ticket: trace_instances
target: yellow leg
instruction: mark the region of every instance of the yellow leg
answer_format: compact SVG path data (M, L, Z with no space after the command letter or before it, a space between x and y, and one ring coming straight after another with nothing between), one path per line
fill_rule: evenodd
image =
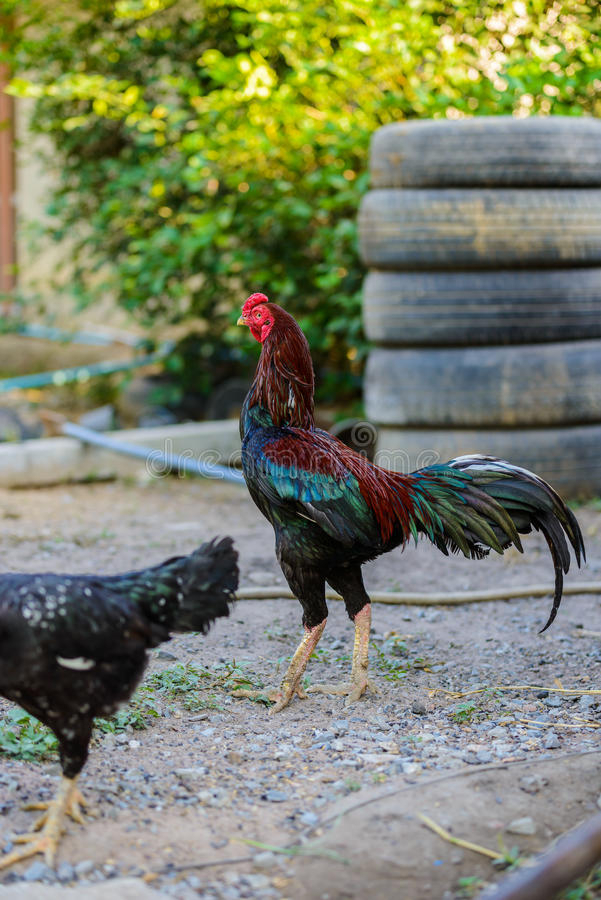
M232 692L232 696L254 699L267 695L269 699L275 701L275 705L271 708L270 713L277 713L286 707L295 694L304 699L306 695L300 683L309 659L321 637L326 624L326 618L320 624L310 629L306 628L302 639L282 680L280 687L262 690L255 690L239 689Z
M52 801L48 803L34 804L26 808L33 809L47 809L45 813L34 826L34 832L16 836L14 842L29 845L21 849L14 851L0 859L0 870L26 859L39 853L44 855L45 861L49 867L53 865L63 829L63 822L65 815L71 816L76 822L84 823L80 807L86 803L76 785L77 776L71 779L63 776L56 795Z
M364 694L367 689L375 693L377 687L368 679L368 657L371 622L371 604L367 603L354 618L355 631L350 682L345 682L336 684L316 684L309 687L307 691L347 696L346 704L347 706L358 700Z

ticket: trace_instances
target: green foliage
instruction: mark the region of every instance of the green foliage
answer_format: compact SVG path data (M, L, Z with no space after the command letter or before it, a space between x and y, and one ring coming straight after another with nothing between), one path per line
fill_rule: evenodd
M476 704L465 702L458 705L452 713L451 718L456 722L460 724L466 724L471 722L477 711Z
M460 4L437 0L391 0L384 4L337 0L229 0L78 0L59 4L30 0L4 0L5 15L18 8L17 24L4 38L3 56L13 68L12 93L35 98L33 129L51 138L50 161L59 183L49 207L55 239L68 238L75 257L75 276L69 276L69 286L82 305L110 293L145 322L201 322L191 353L174 354L169 365L182 384L210 387L216 346L229 348L237 361L248 340L231 327L241 301L252 290L262 289L301 318L321 371L322 398L354 391L365 350L360 317L362 268L357 256L355 220L359 201L367 186L368 138L380 124L407 118L502 114L601 114L601 24L590 4L576 0L467 0Z
M458 879L457 885L458 891L456 895L456 900L469 900L481 892L485 885L484 881L478 876L466 876Z
M96 719L95 724L100 731L107 733L121 733L130 728L134 730L144 730L148 727L150 720L159 716L159 712L154 705L152 698L144 688L140 688L130 700L128 704L119 708L111 717Z
M0 755L28 761L41 761L53 756L57 752L58 746L57 740L53 733L32 716L18 707L12 707L0 720Z
M55 756L58 752L58 742L53 732L31 715L18 707L12 707L0 720L0 755L28 761L41 761ZM131 727L136 730L142 730L148 727L149 720L159 715L149 696L145 696L143 687L131 699L129 704L122 707L111 717L96 719L95 726L102 732L121 733Z
M229 663L217 663L210 669L204 668L200 669L191 664L177 664L149 676L142 690L151 694L155 689L180 701L187 710L196 710L208 708L220 708L215 690L218 688L227 692L240 688L248 689L263 687L246 669L246 663L233 661ZM266 696L259 701L270 704Z
M559 900L599 900L601 897L601 866L595 866L586 878L580 879L559 895Z

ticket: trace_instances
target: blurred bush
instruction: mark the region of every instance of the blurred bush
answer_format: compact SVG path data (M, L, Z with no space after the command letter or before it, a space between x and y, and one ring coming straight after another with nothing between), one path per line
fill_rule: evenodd
M217 0L75 0L53 3L36 0L3 0L2 58L15 74L10 91L35 100L32 130L50 136L57 184L49 209L55 239L69 238L75 252L75 276L68 282L79 303L86 304L109 292L144 323L202 319L202 327L171 360L170 367L183 390L197 383L202 369L205 389L211 388L210 364L217 344L232 348L233 366L250 364L239 333L231 326L241 301L253 290L264 290L300 318L322 374L322 399L343 400L355 394L365 348L360 319L361 266L357 258L355 218L360 195L366 188L368 138L379 125L404 118L505 114L601 114L601 24L597 5L571 0L492 1L392 0L382 3L329 0L248 0L236 4Z

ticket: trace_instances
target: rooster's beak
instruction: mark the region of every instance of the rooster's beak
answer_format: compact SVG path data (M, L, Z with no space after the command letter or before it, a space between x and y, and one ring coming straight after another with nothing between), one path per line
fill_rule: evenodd
M239 326L241 325L245 325L248 323L246 323L244 315L241 315L237 321L237 323L235 323Z

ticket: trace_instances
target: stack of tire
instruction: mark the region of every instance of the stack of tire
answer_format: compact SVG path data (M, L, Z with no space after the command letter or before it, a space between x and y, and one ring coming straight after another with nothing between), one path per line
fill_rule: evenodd
M373 136L370 162L372 189L363 199L359 216L360 249L369 270L364 286L364 327L373 344L365 374L366 416L379 426L378 459L401 472L475 451L501 457L536 471L569 497L601 494L601 120L557 117L520 119L490 117L455 121L415 121L384 126Z

